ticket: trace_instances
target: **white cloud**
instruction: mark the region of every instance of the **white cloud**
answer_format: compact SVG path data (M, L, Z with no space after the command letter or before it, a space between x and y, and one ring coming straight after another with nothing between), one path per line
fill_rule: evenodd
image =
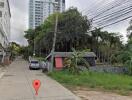
M13 41L14 41L22 45L27 45L27 42L25 38L24 37L24 31L27 30L28 18L27 2L26 4L27 1L25 0L25 2L20 0L10 0L10 4L11 14L12 15L11 18L11 37L10 37L12 42Z

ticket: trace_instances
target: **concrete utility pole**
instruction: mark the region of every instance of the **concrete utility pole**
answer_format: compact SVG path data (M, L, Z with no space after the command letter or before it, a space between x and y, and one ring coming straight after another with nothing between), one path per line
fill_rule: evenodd
M54 71L53 70L54 62L54 55L56 43L57 30L58 24L58 4L55 3L56 7L57 5L56 9L57 7L56 12L56 17L55 26L54 35L52 48L51 55L52 53L51 61L50 72Z
M35 49L35 37L34 40L34 45L33 56L37 55L36 54Z

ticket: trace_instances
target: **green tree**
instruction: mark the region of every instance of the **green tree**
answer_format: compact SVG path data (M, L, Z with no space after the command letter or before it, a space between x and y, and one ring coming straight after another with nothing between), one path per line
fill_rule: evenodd
M101 31L101 29L95 29L95 30L91 32L87 32L90 30L92 22L86 17L88 16L84 16L75 8L71 8L66 11L62 13L57 13L59 17L58 24L58 28L56 44L55 51L59 51L66 52L72 51L72 48L74 48L78 51L80 51L90 49L90 51L91 51L95 52L97 56L100 60L101 62L105 62L106 61L110 63L110 62L114 62L111 56L116 53L116 51L120 50L122 44L120 35L118 35L115 33L109 33L106 31ZM53 41L53 37L55 22L56 14L53 14L46 19L45 22L35 29L33 30L29 29L29 30L25 32L28 33L24 36L28 39L30 47L33 48L35 42L36 53L40 56L45 53L45 54L49 54L51 52Z
M62 13L58 13L59 17L58 26L57 38L56 45L56 51L72 51L71 48L74 47L77 49L80 49L87 48L85 44L87 43L88 39L88 35L84 34L90 29L90 22L87 18L86 16L82 16L82 14L78 12L79 11L75 8L71 8L65 12ZM50 52L52 47L53 37L55 22L55 15L57 14L52 14L54 15L49 16L43 24L38 27L34 30L29 29L31 30L26 31L27 34L25 36L28 40L29 41L29 45L32 45L33 47L33 40L35 40L36 48L36 50L48 52L48 53ZM84 44L83 40L84 38L85 42ZM34 34L34 35L32 34L33 32Z
M17 56L21 55L20 50L21 52L21 46L15 42L11 42L10 45L9 49L11 52L11 58L12 60Z
M132 20L128 23L130 24L128 28L127 29L128 35L127 33L128 39L131 39L132 37Z

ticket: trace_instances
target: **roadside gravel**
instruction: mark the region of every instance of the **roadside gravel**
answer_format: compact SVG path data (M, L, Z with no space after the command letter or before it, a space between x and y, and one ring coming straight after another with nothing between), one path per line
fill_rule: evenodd
M81 98L83 99L81 100L132 100L132 96L122 96L114 93L110 93L98 91L89 91L77 90L79 91L74 91L75 94Z

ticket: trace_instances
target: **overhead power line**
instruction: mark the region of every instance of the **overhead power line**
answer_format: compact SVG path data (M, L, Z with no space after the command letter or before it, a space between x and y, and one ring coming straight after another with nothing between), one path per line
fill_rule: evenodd
M131 6L127 7L124 8L113 12L109 14L107 14L103 16L96 19L93 19L94 22L95 20L95 22L99 20L107 18L115 15L119 13L124 12L132 8L132 4Z
M131 6L132 2L131 0L127 0L123 1L121 0L121 1L117 3L117 1L110 4L109 9L107 9L102 11L98 13L100 14L97 14L95 18L92 20L94 24L99 25L97 26L101 25L99 26L104 26L109 25L109 22L111 25L111 22L115 21L113 22L119 21L120 23L120 20L119 19L123 17L127 18L126 17L132 12L132 4ZM115 5L112 4L115 3ZM105 9L105 7L103 8ZM118 6L115 6L116 5Z
M114 0L113 2L109 2L107 1L108 2L103 2L97 6L93 8L92 6L93 10L92 11L94 12L90 13L92 14L92 18L93 17L97 15L103 11L118 3L122 2L118 0L119 1ZM88 12L87 15L91 14L89 13L91 12L86 11ZM100 6L101 6L101 7L100 8ZM106 1L106 0L105 0L105 1Z
M100 1L100 3L96 3L96 6L93 5L91 5L91 9L86 11L86 15L89 15L90 18L90 15L91 15L91 17L97 15L97 12L101 12L101 10L104 10L104 8L103 9L101 7L104 7L104 6L109 5L109 6L111 5L111 2L108 2L112 0L102 0L102 1ZM100 7L100 6L102 6ZM109 7L107 6L107 7ZM95 11L97 11L95 12ZM114 1L115 2L115 1ZM95 13L96 13L96 14Z
M102 23L114 20L120 18L118 17L123 17L123 16L128 14L132 12L132 7L131 9L125 12L113 17L111 16L108 17L97 22L96 23L102 24Z
M93 19L100 16L101 15L115 8L120 6L126 2L124 1L128 1L127 0L123 0L123 1L117 4L112 5L110 8L104 10L98 14L91 18Z
M92 13L91 16L93 16L92 19L94 20L92 20L95 25L96 23L99 27L103 28L104 27L110 26L114 24L118 23L127 19L131 18L132 16L128 16L132 11L132 1L130 0L114 0L111 2L105 2L105 5L102 3L101 8L97 8L97 11L94 12L97 14ZM102 0L95 3L95 5L97 5L101 3L102 2L107 0ZM91 11L90 10L92 11L93 10L91 9L87 11ZM81 11L83 12L86 10ZM124 17L126 18L121 18ZM102 6L103 4L104 6ZM94 11L94 8L93 9Z
M118 23L128 19L131 18L132 18L132 16L128 16L128 17L122 19L112 23L101 27L99 28L104 28Z
M91 9L86 8L81 11L86 13L88 12L92 12L94 9L93 8L97 7L97 6L102 4L103 3L107 1L105 0L99 0L97 1L93 4L88 5L93 7L89 8ZM88 10L87 11L87 9L88 9Z

